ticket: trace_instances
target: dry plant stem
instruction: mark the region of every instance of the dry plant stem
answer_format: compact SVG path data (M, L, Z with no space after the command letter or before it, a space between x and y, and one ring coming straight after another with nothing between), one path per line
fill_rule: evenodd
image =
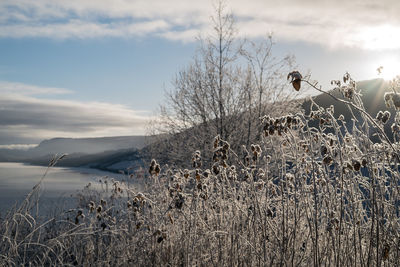
M315 233L314 240L314 266L319 266L318 247L318 241L319 237L318 228L318 204L316 183L316 179L315 175L316 171L316 165L315 167L314 156L312 159L312 166L313 170L312 175L313 188L314 206L314 219L313 217L314 223L314 228ZM307 124L307 131L309 135L309 139L312 140L312 137L309 128ZM311 151L314 151L313 145L311 141L310 145L311 147Z

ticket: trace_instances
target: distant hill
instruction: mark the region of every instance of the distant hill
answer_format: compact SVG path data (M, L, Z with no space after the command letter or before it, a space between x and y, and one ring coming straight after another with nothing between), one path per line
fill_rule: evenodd
M6 161L23 162L41 165L47 165L54 154L69 154L69 156L63 160L63 163L59 163L60 166L80 166L95 165L96 162L104 162L101 160L115 154L124 154L128 151L132 152L141 149L152 142L154 141L154 137L142 136L117 136L115 137L85 138L56 138L42 141L38 146L27 150L0 149L0 161Z
M389 138L392 138L392 136L390 128L394 121L395 112L394 108L387 108L384 102L384 96L385 92L389 92L390 90L388 82L387 82L382 79L375 79L371 80L362 81L357 83L357 88L359 89L362 96L361 98L363 102L365 110L375 119L377 113L381 110L383 111L387 110L391 112L391 116L389 120L385 125L385 131ZM350 111L346 105L335 100L327 94L321 94L312 98L319 106L326 108L333 104L334 108L334 114L337 119L342 113L348 125L350 125L352 117ZM310 114L310 100L306 100L302 106L306 114ZM338 97L343 99L342 94L337 90L331 90L330 93ZM354 113L357 119L360 118L360 113L354 110Z
M374 79L372 80L362 81L357 83L357 87L360 91L364 105L367 111L370 114L374 116L380 110L385 110L387 109L384 103L383 97L385 92L389 92L389 87L387 82L382 79ZM313 100L319 105L323 107L328 107L333 104L335 108L335 114L351 115L350 114L345 104L340 103L334 100L333 98L326 94L320 94L313 97ZM336 89L330 91L330 93L339 98L343 98L340 92ZM303 107L307 114L308 110L309 112L310 101L306 100L303 104Z
M83 154L77 153L69 154L64 158L61 161L57 162L56 166L61 167L83 167L99 169L104 171L115 172L124 171L128 169L134 169L145 166L148 162L146 155L137 149L122 149L120 150L107 151L103 152L94 154ZM45 156L35 157L29 158L22 160L23 162L35 165L48 165L53 156L49 155L43 155Z
M66 153L70 154L73 153L94 154L99 153L106 151L118 150L125 149L140 149L144 147L151 138L144 136L117 136L115 137L87 138L56 138L42 141L37 147L30 149L31 152L43 155L43 154Z

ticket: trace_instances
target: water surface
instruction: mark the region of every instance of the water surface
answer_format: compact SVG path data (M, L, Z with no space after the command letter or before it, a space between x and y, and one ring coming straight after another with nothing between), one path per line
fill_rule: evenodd
M71 207L77 199L73 197L89 183L93 183L106 176L121 179L122 175L99 171L94 169L76 168L67 168L53 167L50 168L41 185L41 209L50 211L52 209L60 209L64 207ZM47 167L27 165L22 163L4 163L0 162L0 215L18 202L22 201L26 196L39 181L46 171Z

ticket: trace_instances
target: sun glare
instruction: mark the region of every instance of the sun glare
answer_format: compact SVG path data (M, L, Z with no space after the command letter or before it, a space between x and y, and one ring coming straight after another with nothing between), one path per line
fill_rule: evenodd
M386 59L378 62L378 69L377 67L378 76L384 79L385 80L390 80L394 78L398 75L400 75L400 60L399 60L395 58L390 58L392 59Z

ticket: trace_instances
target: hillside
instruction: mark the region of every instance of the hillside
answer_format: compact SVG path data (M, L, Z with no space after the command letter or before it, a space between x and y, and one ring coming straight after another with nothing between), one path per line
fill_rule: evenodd
M394 116L395 112L394 108L389 108L385 106L384 99L384 93L390 91L389 84L382 79L375 79L371 80L362 81L357 83L357 87L360 91L361 97L366 111L375 119L377 113L381 110L383 111L388 110L392 115L389 120L385 125L385 131L389 138L392 138L392 134L390 128L394 120ZM332 104L334 107L334 115L337 119L342 113L348 126L352 121L352 116L350 111L348 107L344 104L336 101L326 94L321 94L313 97L314 102L320 106L326 108L330 107ZM310 100L306 100L302 106L306 114L310 114ZM342 94L336 89L329 92L339 98L343 98ZM360 118L360 113L354 110L353 112L357 119ZM373 137L372 140L376 140Z
M133 169L131 168L143 167L145 164L144 159L147 155L143 155L142 152L137 149L121 149L92 154L86 154L78 153L68 154L68 156L64 158L56 164L59 167L84 167L93 168L116 173L127 170L128 168ZM38 157L34 157L22 160L23 162L35 165L48 165L52 158L51 154Z
M76 153L93 154L100 153L106 151L125 149L133 148L140 149L146 145L146 140L149 138L145 136L118 136L114 137L88 138L56 138L42 141L39 145L31 150L31 152L39 154L60 153Z
M4 149L0 149L0 161L7 161L22 162L40 165L47 165L54 154L69 154L62 162L58 163L58 166L68 166L72 167L83 166L88 166L93 167L98 165L100 169L102 164L111 165L115 160L112 159L127 154L135 154L137 150L142 148L149 144L153 141L154 137L140 136L118 136L114 137L88 138L56 138L42 141L38 146L24 151L20 150Z

